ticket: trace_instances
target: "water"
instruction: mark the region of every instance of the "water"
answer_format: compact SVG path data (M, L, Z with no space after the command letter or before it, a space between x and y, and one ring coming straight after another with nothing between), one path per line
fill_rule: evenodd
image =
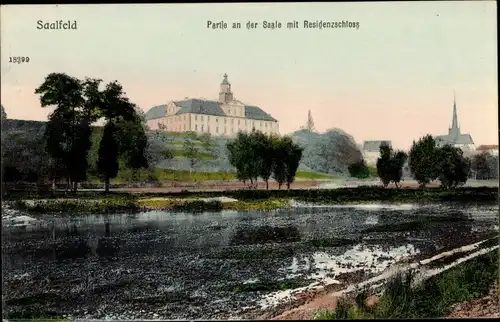
M367 279L408 258L424 257L478 240L498 228L498 207L481 205L430 205L424 206L406 205L323 206L295 203L293 209L270 212L229 212L194 214L154 212L114 215L45 215L37 217L14 214L3 217L3 291L9 313L22 311L96 318L140 318L175 319L226 318L240 314L242 308L271 307L294 295L289 289L299 290L324 284L347 284L353 274L362 279ZM421 218L427 218L424 225Z

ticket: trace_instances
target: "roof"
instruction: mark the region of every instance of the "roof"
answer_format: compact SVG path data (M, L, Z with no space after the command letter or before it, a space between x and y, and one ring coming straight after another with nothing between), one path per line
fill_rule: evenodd
M445 135L437 136L436 139L439 143L450 144L464 144L462 145L470 144L474 144L474 143L470 134L460 134L455 138L448 136L450 135Z
M222 103L215 101L199 99L185 99L187 100L174 101L174 104L181 108L175 115L179 115L189 113L219 116L227 116L221 107ZM278 121L258 107L250 105L245 105L245 118L249 119L267 121L272 121L276 122ZM166 105L160 105L152 108L146 112L145 118L148 120L164 117L166 114Z
M157 105L159 106L155 106L148 110L145 114L145 118L146 120L150 120L160 118L165 116L166 114L166 109L167 105Z
M389 140L380 140L376 141L364 141L363 146L363 150L367 152L378 152L380 149L380 145L384 142L388 144L390 146L392 146L392 142Z
M257 106L245 105L245 118L268 121L278 121L275 119L271 116L258 107Z
M498 149L498 145L481 145L475 149L479 151L486 150L493 150Z
M201 114L219 116L224 116L226 115L220 106L220 103L215 101L196 99L186 99L188 100L176 101L175 100L174 104L182 108L175 114L177 115L189 113Z

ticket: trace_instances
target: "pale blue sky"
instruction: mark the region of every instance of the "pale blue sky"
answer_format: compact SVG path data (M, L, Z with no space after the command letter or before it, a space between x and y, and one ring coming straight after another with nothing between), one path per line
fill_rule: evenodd
M459 121L463 132L470 132L476 144L496 144L498 115L496 7L495 1L453 2L420 2L233 4L80 5L6 6L1 7L2 102L10 118L45 119L50 110L41 108L34 90L49 72L64 72L77 77L87 76L120 81L131 99L145 110L152 106L187 97L218 98L218 85L227 72L236 98L246 103L258 105L279 120L282 133L288 133L304 125L310 108L318 130L337 127L353 135L358 142L365 140L390 139L397 148L407 148L413 140L427 133L436 135L445 134L451 121L453 94L456 90ZM246 30L207 30L207 20L232 22L263 21L280 21L285 25L281 30ZM352 21L360 23L359 29L303 29L302 20ZM77 20L78 30L37 30L37 20L48 22L59 20ZM8 64L9 56L30 56L29 64ZM301 29L287 30L286 21L300 20Z

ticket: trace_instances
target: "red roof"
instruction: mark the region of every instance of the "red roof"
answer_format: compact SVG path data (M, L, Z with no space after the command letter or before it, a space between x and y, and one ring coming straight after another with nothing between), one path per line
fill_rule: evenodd
M483 150L491 150L498 149L498 145L483 145L479 146L476 150L482 151Z

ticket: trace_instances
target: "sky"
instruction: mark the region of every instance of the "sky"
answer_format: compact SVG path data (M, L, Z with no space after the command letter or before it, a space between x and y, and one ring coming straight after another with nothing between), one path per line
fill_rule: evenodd
M52 108L40 108L39 96L33 92L50 72L62 72L79 78L90 77L103 79L106 83L118 79L131 100L146 111L153 106L188 97L195 98L217 99L222 76L227 72L235 98L247 104L259 106L279 121L281 134L290 133L305 125L309 109L319 132L338 127L353 136L358 143L367 140L391 140L395 148L408 149L413 141L426 134L439 135L446 134L451 123L454 91L456 95L459 123L462 133L470 133L476 144L498 144L498 113L496 5L494 1L470 1L430 2L408 2L183 4L130 4L1 6L1 101L9 118L45 121ZM304 29L304 20L342 21L359 23L359 28ZM45 23L59 20L77 22L77 30L37 30L39 20ZM228 23L228 29L207 29L208 21ZM263 21L283 23L282 29L263 29ZM29 57L29 63L9 63L11 57ZM246 29L248 21L258 22L258 29ZM286 22L299 21L299 28L289 29ZM242 29L232 29L233 22L241 22Z

